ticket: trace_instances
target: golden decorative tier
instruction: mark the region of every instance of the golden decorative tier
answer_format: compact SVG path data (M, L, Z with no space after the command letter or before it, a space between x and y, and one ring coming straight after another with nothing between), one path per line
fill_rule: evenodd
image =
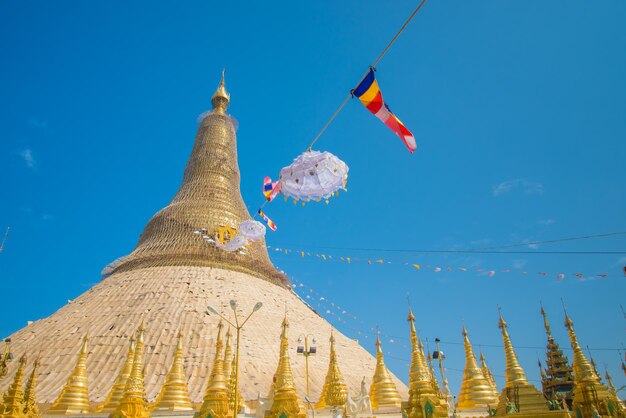
M130 338L128 351L125 362L120 372L116 378L112 387L105 401L97 410L98 412L105 413L110 413L115 411L118 407L121 399L122 399L127 382L132 370L135 353L136 341L134 333Z
M401 406L402 400L385 364L380 338L377 338L376 343L376 357L377 361L376 370L372 379L372 382L369 393L371 404L373 409L399 409Z
M182 343L183 334L179 331L177 346L172 364L160 393L151 409L154 411L184 411L193 410L190 398L184 366L183 344Z
M318 402L316 405L317 410L329 407L334 408L342 407L346 404L348 395L347 388L337 362L337 357L335 349L335 338L331 331L331 335L329 340L330 344L330 356L328 368L324 385Z
M206 418L210 416L213 418L226 418L229 412L229 392L228 383L225 378L224 373L224 360L222 356L223 341L222 336L223 323L220 321L218 325L218 329L215 355L212 369L202 406L199 412L194 415L195 418Z
M13 382L9 387L7 391L2 398L2 402L0 405L0 417L5 418L9 418L16 417L14 418L27 417L24 413L24 392L22 388L23 384L24 371L27 359L26 354L23 354L20 359L17 371L16 371Z
M38 369L41 363L40 357L34 362L34 366L25 388L24 397L24 413L27 417L32 418L37 418L41 416L36 397L36 392Z

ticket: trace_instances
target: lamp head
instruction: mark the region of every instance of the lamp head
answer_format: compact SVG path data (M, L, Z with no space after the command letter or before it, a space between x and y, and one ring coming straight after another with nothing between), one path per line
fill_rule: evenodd
M209 312L217 315L218 313L215 308L214 309L211 305L207 305L207 308Z
M259 310L263 305L262 302L258 302L254 305L253 310L253 312L255 312Z
M235 310L237 307L237 302L233 299L231 299L230 302L230 306L232 310Z
M304 352L304 347L302 346L297 346L297 354L303 354Z

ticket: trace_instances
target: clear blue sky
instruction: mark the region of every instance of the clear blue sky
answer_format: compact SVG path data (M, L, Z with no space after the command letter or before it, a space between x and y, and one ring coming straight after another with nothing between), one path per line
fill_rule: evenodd
M51 313L98 282L100 270L112 260L131 251L145 223L176 191L197 130L195 118L208 108L222 68L227 67L227 86L232 95L231 113L239 120L238 142L243 196L252 212L262 200L259 187L265 174L274 176L305 147L416 5L417 1L268 2L102 2L20 2L0 1L0 227L12 226L12 233L0 258L3 307L0 334L5 335ZM317 246L402 249L442 249L471 248L626 230L626 3L622 1L429 1L378 67L377 77L388 104L415 134L419 150L411 156L393 134L353 99L317 144L350 164L349 191L326 204L298 206L278 200L266 208L280 229L268 237L269 245L318 251ZM497 321L497 304L502 306L515 345L519 355L530 379L538 379L537 357L544 358L545 337L539 310L540 300L547 309L557 341L568 348L560 298L565 300L583 345L589 345L601 369L607 364L617 384L626 384L615 349L624 347L625 320L620 309L626 290L620 255L496 255L464 256L323 250L329 254L400 261L393 265L341 264L272 253L275 264L358 317L336 325L373 351L373 339L353 330L381 325L390 369L406 380L406 292L410 292L422 338L442 338L448 357L449 381L457 394L464 362L460 332L463 319L477 348L481 343L495 374L502 376L504 361ZM529 251L626 251L626 236L520 248ZM478 272L414 270L400 264L405 261L436 266L478 267L499 271L492 279ZM572 273L607 274L607 279L576 281ZM530 275L500 272L518 267ZM566 273L568 279L557 283L555 274Z

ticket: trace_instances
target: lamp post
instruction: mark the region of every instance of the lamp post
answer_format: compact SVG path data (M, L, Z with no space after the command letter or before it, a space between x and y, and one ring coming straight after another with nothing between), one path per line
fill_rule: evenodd
M11 339L9 338L4 339L5 345L4 351L1 357L0 358L0 377L4 376L7 374L8 370L8 363L11 359L12 361L13 356L10 350L10 347Z
M305 367L306 385L306 389L307 397L310 397L309 380L309 366L308 359L310 355L316 354L317 348L315 345L316 343L316 338L310 334L302 335L298 338L298 343L300 344L304 343L304 345L297 345L297 354L303 355L305 358ZM309 338L311 336L313 345L309 346Z
M237 302L234 300L230 300L230 306L233 311L235 322L234 324L226 318L210 305L206 306L209 312L217 315L229 324L236 329L236 340L235 363L234 388L235 388L233 417L237 417L239 406L239 395L238 386L240 339L240 331L253 314L260 309L264 305L260 302L257 302L248 316L240 323L236 310L237 306Z

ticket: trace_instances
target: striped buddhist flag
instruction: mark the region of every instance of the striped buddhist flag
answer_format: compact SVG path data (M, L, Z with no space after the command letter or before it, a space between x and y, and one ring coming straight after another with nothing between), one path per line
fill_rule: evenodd
M267 175L264 179L263 188L263 193L268 201L272 201L280 192L281 187L280 186L280 182L276 181L277 182L272 182L271 178Z
M384 101L376 79L375 80L374 70L371 68L369 72L360 84L353 90L353 94L361 101L366 108L378 118L398 136L405 144L411 153L415 152L416 146L415 139L413 135L397 117L392 113L387 105Z
M275 223L268 217L264 213L260 208L258 211L258 213L262 219L268 226L271 230L276 231L277 229L277 227Z

